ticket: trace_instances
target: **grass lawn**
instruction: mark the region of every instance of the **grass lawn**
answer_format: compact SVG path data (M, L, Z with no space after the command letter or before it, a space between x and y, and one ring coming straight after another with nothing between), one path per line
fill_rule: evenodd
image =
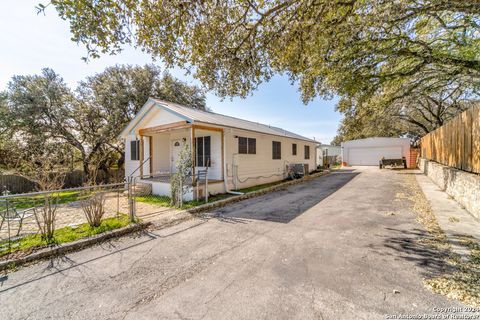
M135 197L136 201L149 204L166 207L175 207L171 205L171 198L167 196L153 195L147 196L139 196ZM237 190L234 191L245 193L248 193L256 191L276 185L283 183L288 180L283 180L274 182L251 187ZM206 203L204 200L194 200L190 201L185 201L181 209L189 209ZM235 195L229 194L218 194L209 196L208 203L220 200L234 196Z
M153 195L147 196L138 196L134 199L139 202L165 207L175 207L171 205L171 198L167 196ZM183 203L182 209L189 209L206 203L204 200L193 200L191 201L187 201ZM227 194L220 194L216 195L209 196L208 203L231 197L233 195Z
M280 180L282 181L278 181L270 183L254 186L237 190L234 191L236 191L244 193L248 193L257 191L263 189L271 187L285 182L289 180Z
M24 209L42 205L44 199L44 195L37 195L35 196L31 196L10 198L9 201L16 209ZM82 199L82 196L86 196L86 193L81 191L63 191L52 194L52 197L57 197L57 203L60 204L68 203L76 201Z
M152 195L147 196L139 196L135 197L136 201L164 207L175 207L171 205L171 198L168 196ZM288 179L278 181L245 188L236 190L233 191L244 193L250 193L284 183L292 180ZM189 209L203 204L206 202L203 200L191 200L184 203L181 209ZM208 203L231 197L234 196L231 194L219 194L215 195L209 196ZM322 172L320 171L315 171L311 173Z
M102 233L129 225L131 222L127 214L122 214L117 217L113 217L104 219L99 227L92 228L88 223L81 224L77 226L71 227L69 226L55 230L53 243L58 244L66 243L90 236ZM40 235L36 234L23 237L10 243L11 248L9 252L8 241L6 240L0 241L0 257L6 254L21 251L27 251L36 248L43 247L49 245L46 241L42 239Z
M263 184L246 188L235 190L236 191L244 193L248 193L257 191L263 189L267 188L280 184L284 183L288 181L291 181L291 179L285 179L283 180L282 180L265 184ZM321 170L316 170L309 173L312 174L318 173L323 171Z

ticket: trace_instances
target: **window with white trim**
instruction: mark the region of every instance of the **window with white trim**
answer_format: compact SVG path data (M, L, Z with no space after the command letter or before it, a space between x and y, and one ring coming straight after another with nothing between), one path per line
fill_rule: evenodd
M196 153L196 164L194 164L198 167L210 167L211 165L211 137L209 136L205 136L203 137L196 137L195 139Z
M130 141L130 147L131 161L138 161L140 158L140 141L138 140L132 140L134 141Z

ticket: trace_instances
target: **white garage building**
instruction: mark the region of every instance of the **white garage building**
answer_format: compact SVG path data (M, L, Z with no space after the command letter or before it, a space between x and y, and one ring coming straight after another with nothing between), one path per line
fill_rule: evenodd
M392 138L375 137L371 138L347 141L342 143L342 161L349 166L378 166L380 161L383 157L387 159L400 159L404 156L409 164L410 152L410 139L406 138Z

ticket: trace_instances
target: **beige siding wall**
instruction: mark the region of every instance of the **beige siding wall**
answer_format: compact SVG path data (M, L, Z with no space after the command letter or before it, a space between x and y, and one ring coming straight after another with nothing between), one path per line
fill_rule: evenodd
M174 130L168 133L153 135L153 139L156 143L158 141L159 145L153 150L154 166L159 171L173 171L172 152L173 143L178 140L182 145L184 140L190 145L191 133L190 129L181 129L179 130Z
M284 179L287 165L297 163L307 164L310 172L316 168L316 144L301 140L259 133L244 130L225 128L226 150L226 159L228 183L229 189L239 189L261 184L268 183ZM235 136L247 137L256 139L256 154L238 154L238 140ZM272 159L272 141L277 141L281 142L281 159L277 160ZM304 146L310 146L310 158L305 160ZM297 143L297 154L292 156L292 144Z
M166 172L170 171L170 134L158 134L152 136L153 142L153 172Z
M179 130L174 130L168 133L155 134L152 136L153 142L153 172L163 172L172 170L172 146L175 141L183 141L184 138L190 145L191 133L190 129L183 129ZM211 136L211 166L209 169L209 179L213 179L217 180L222 179L222 167L221 144L221 133L217 131L202 130L198 129L195 132L195 137ZM203 167L196 167L196 171L205 169Z
M173 123L180 121L185 121L185 119L172 113L165 110L159 109L158 108L155 110L153 110L147 114L147 115L143 120L142 118L141 124L138 128L145 128L154 127L159 125L163 125Z
M140 165L140 161L136 160L131 160L131 149L130 151L131 144L130 142L140 137L133 135L129 135L125 141L125 176L127 177L131 175L133 172L135 176L140 175L140 170L136 170ZM144 137L144 148L145 150L144 155L146 160L149 156L149 137ZM144 172L145 174L150 172L150 166L148 160L144 165Z
M286 178L286 168L288 164L307 164L310 172L316 168L316 144L311 142L279 136L274 136L245 130L230 128L224 128L225 140L224 151L228 189L234 190L281 180ZM171 150L173 141L184 138L190 144L190 129L181 129L162 134L153 135L153 172L171 170ZM209 179L221 180L223 176L222 157L222 132L198 129L194 131L196 137L211 135L211 144L212 166L209 170ZM238 154L238 141L238 137L256 138L256 154ZM140 165L139 161L131 161L130 156L130 145L129 141L135 139L134 134L126 139L126 157L125 170L127 176ZM281 159L272 159L272 141L279 141L281 145ZM225 192L224 184L217 184L209 189L212 194ZM148 137L145 137L145 160L149 155ZM305 159L304 146L310 146L310 159ZM297 143L297 155L292 154L292 143ZM150 172L148 160L144 168L145 173Z
M211 166L208 170L208 175L209 179L213 179L217 180L222 179L222 151L221 147L222 141L221 142L222 136L221 132L217 131L206 130L200 129L195 129L195 137L211 136ZM196 167L196 171L206 169L203 167Z

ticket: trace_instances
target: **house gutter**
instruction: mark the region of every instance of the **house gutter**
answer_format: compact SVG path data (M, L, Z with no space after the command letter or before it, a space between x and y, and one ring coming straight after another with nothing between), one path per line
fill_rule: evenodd
M231 126L223 124L214 123L206 121L198 121L197 123L222 127L226 128L235 129L246 131L253 132L261 134L270 135L278 137L291 139L304 141L307 142L316 144L320 144L320 142L315 140L310 139L306 137L294 137L290 136L267 132L250 129L243 128L241 127ZM244 119L239 119L242 120Z

